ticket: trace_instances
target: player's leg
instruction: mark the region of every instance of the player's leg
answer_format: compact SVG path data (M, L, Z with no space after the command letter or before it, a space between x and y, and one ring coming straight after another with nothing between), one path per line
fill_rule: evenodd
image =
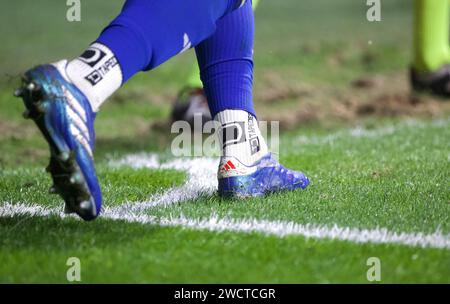
M203 123L212 119L206 100L197 64L193 64L191 70L184 85L177 95L172 112L172 121L183 120L187 121L193 125L193 121L191 113L195 113L195 115L201 115ZM260 0L253 0L252 3L253 10L255 10Z
M23 87L16 91L16 95L22 97L27 109L24 115L34 120L49 143L51 155L48 170L52 175L54 185L50 191L60 194L66 203L66 211L78 213L84 220L92 220L100 214L102 197L94 166L93 153L95 136L93 126L95 115L102 103L129 78L140 71L152 69L177 54L194 46L212 34L215 30L217 20L241 5L243 0L127 0L121 13L101 34L97 41L93 44L79 57L69 62L65 60L52 64L38 66L25 73Z
M202 83L200 77L198 66L193 64L191 71L188 77L185 85L186 87L195 88L200 88L202 87ZM252 3L253 10L255 10L259 2L259 0L253 0Z
M218 173L220 195L243 197L263 195L267 193L306 187L310 183L304 174L287 169L278 163L269 152L265 140L260 133L252 100L253 70L253 53L254 23L252 5L248 3L241 8L221 19L217 24L217 31L209 38L196 47L196 51L202 80L212 116L221 124L219 132L223 150Z
M449 35L449 29L450 23L449 18L450 0L414 0L414 57L413 66L411 72L411 80L414 89L430 91L436 94L446 96L450 96L450 58Z

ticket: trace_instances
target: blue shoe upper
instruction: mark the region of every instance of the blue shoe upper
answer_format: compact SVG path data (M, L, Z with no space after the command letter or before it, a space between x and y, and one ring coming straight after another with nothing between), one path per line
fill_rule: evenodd
M287 190L293 190L298 188L305 189L309 184L309 180L302 172L298 172L288 169L281 165L278 161L274 159L271 153L269 153L256 164L256 171L252 174L241 176L230 177L219 179L219 194L222 196L235 196L239 197L260 196L270 193Z
M92 197L95 202L95 208L93 216L96 217L100 213L102 198L100 188L94 167L93 154L95 138L94 125L95 114L92 110L89 102L83 93L74 85L65 79L55 66L51 65L41 65L27 72L26 77L41 86L43 94L43 104L46 108L44 119L45 127L58 150L57 153L74 151L76 162L81 170Z

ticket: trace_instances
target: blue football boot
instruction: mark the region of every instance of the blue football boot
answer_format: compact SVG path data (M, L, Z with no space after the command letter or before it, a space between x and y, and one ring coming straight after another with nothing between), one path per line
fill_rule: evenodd
M309 184L309 179L303 173L294 171L286 168L273 158L272 154L268 153L252 166L246 166L233 157L223 157L219 166L218 179L219 177L218 185L219 195L223 197L235 197L239 198L252 197L259 197L268 194L288 190L293 190L298 188L305 189Z
M49 145L50 151L50 162L46 170L52 175L53 185L48 192L57 193L65 200L65 213L75 213L85 220L93 220L99 215L101 208L102 196L94 165L93 154L95 135L93 125L95 116L87 99L81 91L70 81L65 72L66 60L57 63L38 66L26 72L23 78L23 86L15 91L15 96L23 98L26 109L23 116L33 120L39 128Z

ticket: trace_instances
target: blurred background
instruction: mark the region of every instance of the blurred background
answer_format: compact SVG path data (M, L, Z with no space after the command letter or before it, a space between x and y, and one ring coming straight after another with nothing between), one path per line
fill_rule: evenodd
M411 57L412 5L408 0L382 1L382 22L369 22L366 17L367 8L366 1L344 0L339 1L321 0L261 0L256 12L255 68L254 97L259 119L279 120L283 130L314 127L329 129L339 124L353 124L362 118L367 119L416 115L430 117L442 115L443 104L430 98L425 103L410 95L407 73ZM45 142L33 135L38 131L21 119L22 104L11 97L13 89L19 84L19 74L34 65L78 56L120 10L124 1L105 1L97 0L81 1L81 22L68 22L66 18L68 7L65 1L43 0L20 0L4 2L0 14L0 34L1 38L0 57L0 140L2 147L0 162L7 163L14 159L20 162L25 160L16 158L17 153L32 153L28 161L38 160L46 151ZM191 50L151 72L139 74L129 82L106 103L96 121L98 141L98 154L108 151L127 152L165 147L170 126L167 122L174 98L186 82L195 63L195 54ZM31 144L33 151L27 151Z

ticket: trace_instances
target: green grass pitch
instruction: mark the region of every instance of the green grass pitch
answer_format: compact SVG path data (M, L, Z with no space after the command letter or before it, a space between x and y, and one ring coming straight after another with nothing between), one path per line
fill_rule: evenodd
M366 22L364 0L355 6L355 1L309 0L262 1L256 14L257 30L255 46L255 104L263 116L280 119L283 126L279 160L289 167L304 171L312 181L307 190L273 195L263 199L220 200L214 192L214 178L217 160L207 158L175 160L170 154L169 130L161 121L169 114L171 98L183 84L192 64L192 54L186 54L149 73L141 74L124 86L101 111L96 122L98 140L96 160L106 208L103 217L87 224L73 217L61 217L62 201L47 193L51 180L44 170L48 158L46 145L31 122L21 119L23 105L12 97L19 73L34 64L77 55L120 9L122 1L84 1L82 23L66 23L64 1L9 1L0 12L1 39L0 60L0 282L48 282L66 283L67 258L79 257L82 283L136 282L141 283L367 283L368 259L375 256L381 260L381 283L450 283L450 110L446 102L431 99L404 107L402 103L408 91L404 76L410 57L411 10L409 1L398 0L384 3L382 23ZM370 79L367 89L350 85L362 77ZM387 99L397 100L400 105L382 104Z

